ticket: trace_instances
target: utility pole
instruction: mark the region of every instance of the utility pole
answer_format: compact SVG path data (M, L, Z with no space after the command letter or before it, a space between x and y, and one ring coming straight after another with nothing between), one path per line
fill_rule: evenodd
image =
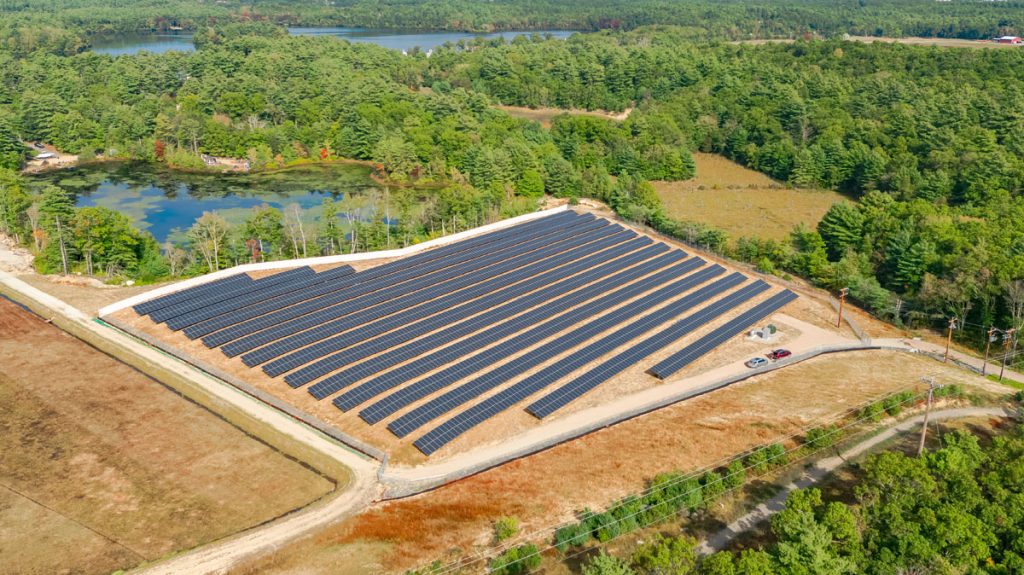
M940 385L936 385L934 377L930 376L931 377L923 378L929 385L927 400L926 411L923 422L918 451L918 458L922 455L924 449L930 412L932 406L934 390L943 386Z
M1004 344L1004 352L1001 364L999 379L1002 383L1006 365L1006 360L1009 355L1011 341L1016 341L1014 336L1016 329L1012 328L1003 332Z
M841 327L843 309L845 300L847 295L849 291L849 288L842 288L839 292L839 302L838 317L836 326L837 328Z
M993 335L995 331L995 327L990 327L987 333L987 338L985 352L985 357L982 368L981 375L985 377L987 370L987 364L989 357L991 344L993 340Z
M950 348L953 330L956 329L957 322L957 318L955 316L949 319L947 342L945 350L943 363L947 363L948 361Z
M59 215L55 216L55 221L57 228L60 252L62 260L63 275L69 275L68 263L68 259L62 227Z

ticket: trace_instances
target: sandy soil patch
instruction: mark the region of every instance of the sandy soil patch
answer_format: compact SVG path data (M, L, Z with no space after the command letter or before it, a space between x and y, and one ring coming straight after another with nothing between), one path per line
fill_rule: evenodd
M19 495L0 493L0 533L16 531L26 547L24 553L4 555L6 567L16 572L109 572L220 538L308 504L335 488L328 480L251 437L207 411L187 401L158 383L0 298L0 450L0 486ZM0 538L0 550L16 538ZM64 541L59 545L46 545L55 540Z
M516 515L522 522L522 532L540 530L572 518L573 511L585 507L602 508L613 500L642 489L648 479L663 471L697 469L744 450L797 432L805 426L837 415L875 397L917 385L921 375L936 375L940 382L970 384L984 380L925 358L899 352L864 351L817 358L777 372L765 374L712 393L654 412L413 498L380 505L336 527L281 551L274 559L258 564L260 573L330 573L330 568L321 558L336 556L344 545L388 541L393 550L380 560L394 572L475 549L487 542L492 522L502 515Z

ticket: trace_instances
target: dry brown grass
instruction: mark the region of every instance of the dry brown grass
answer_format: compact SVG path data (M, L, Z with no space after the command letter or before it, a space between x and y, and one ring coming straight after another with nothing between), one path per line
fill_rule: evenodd
M698 176L690 180L675 182L652 182L669 215L681 219L702 222L725 231L734 239L743 236L771 239L785 239L796 224L802 223L813 227L833 203L845 199L842 195L832 191L789 188L761 173L747 168L715 154L694 153Z
M930 360L904 353L871 351L821 357L777 372L766 374L620 424L416 497L381 505L309 539L281 550L273 561L247 566L241 573L330 573L326 558L338 556L340 546L387 542L393 550L378 559L385 568L395 573L439 558L446 559L488 543L493 521L504 514L518 516L525 533L573 518L573 511L585 507L602 508L615 499L644 488L645 482L659 472L700 468L754 446L798 432L805 426L840 414L864 402L916 384L922 375L933 374L942 382L967 384L984 380Z
M564 114L575 115L584 115L619 121L625 120L634 108L630 108L620 113L598 110L567 109L555 108L534 108L498 105L496 108L505 112L514 117L537 122L545 128L550 128L552 120L557 116Z
M133 369L101 353L5 300L0 298L0 481L0 571L17 573L108 572L209 542L258 524L305 505L333 489L333 483L247 435L211 413L187 401Z
M849 41L895 43L908 45L982 49L991 48L1022 48L1018 45L1001 44L985 40L974 40L947 38L908 37L901 38L866 36L848 36ZM736 44L743 44L758 45L779 43L786 44L796 42L792 39L755 39L730 42Z

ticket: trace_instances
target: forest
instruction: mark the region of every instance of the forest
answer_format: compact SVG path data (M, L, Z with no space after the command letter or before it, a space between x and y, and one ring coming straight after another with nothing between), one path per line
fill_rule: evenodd
M0 43L13 53L26 54L41 50L68 56L88 48L94 37L113 33L180 30L203 32L229 23L252 22L299 26L338 26L383 29L476 31L566 29L588 31L607 29L628 30L650 25L675 25L693 40L737 40L755 38L793 38L809 35L832 37L846 34L873 36L916 36L978 39L997 35L1024 33L1024 4L1018 1L959 0L939 3L931 0L718 0L710 7L700 0L592 0L582 3L568 3L555 0L332 0L325 2L306 0L270 0L199 2L188 0L66 0L58 3L44 0L11 0L0 4Z
M820 489L811 488L792 492L783 510L771 517L770 544L734 551L723 551L700 558L695 551L696 541L689 537L657 536L641 545L630 558L597 554L582 567L583 575L810 575L940 573L1017 573L1024 569L1021 534L1024 521L1020 475L1024 448L1024 438L1019 427L983 445L975 435L962 431L944 435L944 448L917 459L898 452L882 452L859 465L849 501L829 500Z
M370 162L397 191L410 182L429 190L431 209L403 219L400 232L371 221L362 235L342 234L328 221L296 242L286 215L270 208L276 245L263 248L265 258L379 248L400 237L406 243L528 209L543 195L604 200L622 216L708 249L747 261L770 273L798 275L832 291L848 287L854 301L896 323L941 326L953 315L972 331L1024 326L1024 51L951 49L816 39L754 45L694 40L690 27L656 26L573 35L568 41L524 36L511 41L477 39L409 55L331 38L290 36L274 22L257 19L224 23L206 18L195 51L113 57L86 51L69 56L0 50L0 167L17 171L27 154L23 141L45 141L88 162L96 156L159 162L181 169L201 169L200 153L248 159L254 170L273 169L326 159ZM851 199L833 206L816 229L795 229L786 242L733 238L701 224L667 218L648 180L682 180L692 176L692 150L721 154L791 185L836 189ZM98 249L54 245L56 219L43 216L45 194L8 171L0 200L0 229L39 248L41 270L54 271L65 264L152 280L167 274L191 274L245 260L251 226L229 229L215 221L213 239L201 229L191 235L228 246L212 261L202 255L199 241L156 249L140 239L133 257L111 259ZM496 110L494 104L635 111L623 122L573 114L555 117L550 130ZM60 16L85 18L89 1L70 4ZM399 191L395 197L407 206L424 200ZM187 251L183 262L166 263L174 249ZM282 5L262 3L247 8L272 12ZM221 9L189 3L195 10Z

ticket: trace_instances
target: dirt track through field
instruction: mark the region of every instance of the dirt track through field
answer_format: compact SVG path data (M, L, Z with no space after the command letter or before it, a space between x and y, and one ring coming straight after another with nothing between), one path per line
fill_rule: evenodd
M786 500L792 491L809 487L820 481L851 459L856 458L899 434L904 433L921 424L924 420L925 415L919 415L898 423L875 435L853 446L840 454L820 460L812 466L797 480L784 486L782 490L767 501L704 540L698 549L702 555L725 549L731 541L743 533L755 528L776 513L784 509ZM930 422L981 416L1002 417L1019 417L1019 414L1010 412L1002 408L959 408L936 411L930 414Z

